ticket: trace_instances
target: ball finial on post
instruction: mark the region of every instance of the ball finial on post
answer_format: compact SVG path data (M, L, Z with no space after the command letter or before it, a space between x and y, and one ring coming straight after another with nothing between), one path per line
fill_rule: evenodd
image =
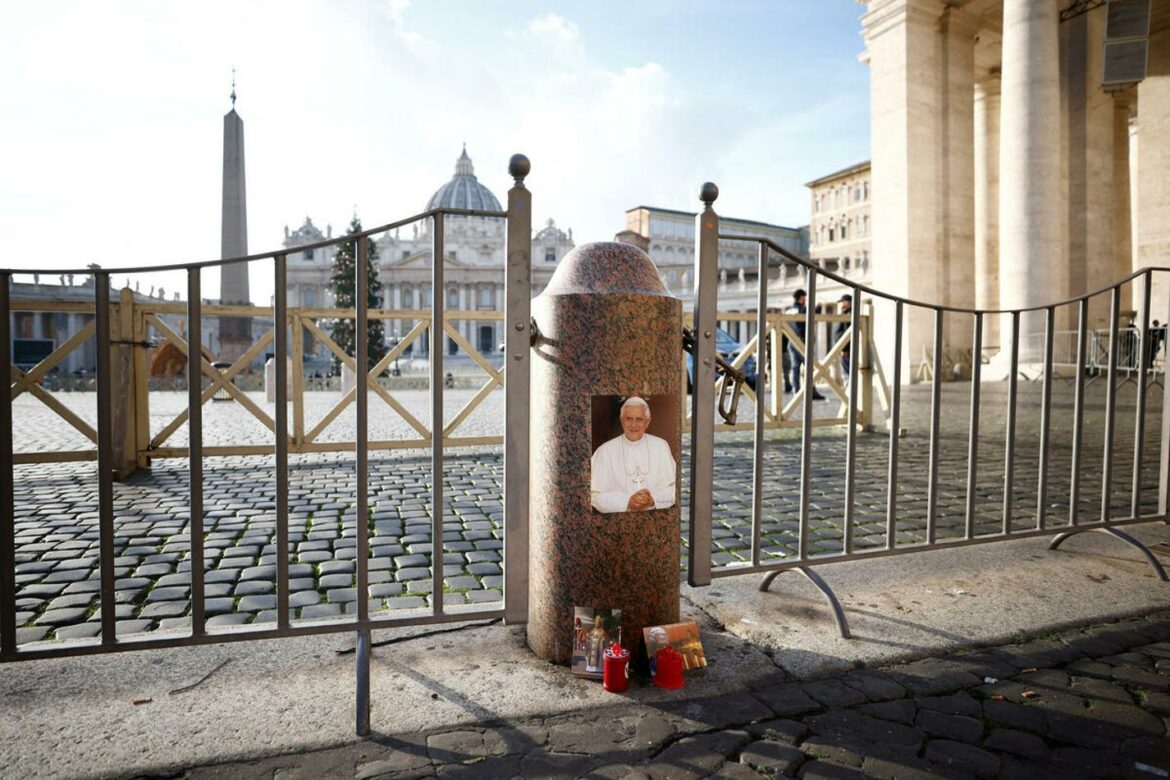
M509 173L514 179L516 185L523 186L524 180L531 168L531 164L528 158L524 154L516 153L510 159L508 169Z
M711 207L714 201L718 198L719 190L716 184L712 182L706 182L702 184L700 192L700 200L705 204L707 208Z

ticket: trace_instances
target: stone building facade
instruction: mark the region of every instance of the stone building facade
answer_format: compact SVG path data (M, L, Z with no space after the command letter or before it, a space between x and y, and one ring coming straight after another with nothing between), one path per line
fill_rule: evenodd
M626 228L614 236L617 240L637 245L650 255L667 290L684 301L684 311L691 309L694 303L695 221L696 213L642 205L626 210ZM755 311L757 307L758 273L758 244L723 240L719 246L719 275L718 298L720 311L739 312ZM808 250L808 230L749 220L720 216L720 233L768 238L778 245L799 256L806 257ZM768 259L769 298L777 306L790 304L790 290L803 284L803 269L773 252ZM721 324L737 340L745 342L755 334L755 323L729 321Z
M445 310L450 311L503 311L504 301L505 220L496 218L446 217L444 225ZM399 229L375 238L380 280L383 286L382 308L401 310L430 309L433 294L431 280L433 239L430 219L415 224L409 231ZM290 253L288 264L288 305L292 307L330 307L334 304L330 288L333 248ZM431 196L424 209L449 208L504 211L497 197L475 177L473 164L465 149L456 163L454 176ZM534 233L532 244L532 287L534 296L545 288L557 264L574 246L571 229L563 230L551 218ZM504 337L502 321L454 320L461 336L485 356L496 352ZM308 218L297 230L285 229L284 248L294 249L334 237L331 225L323 231ZM412 319L388 320L385 329L387 340L393 344L413 327ZM307 362L320 361L322 366L328 363L328 352L313 340L306 338ZM419 338L408 351L414 358L427 355L427 339ZM459 351L454 340L447 339L447 354L456 355Z
M865 283L870 280L871 242L870 202L870 165L868 160L819 178L806 184L810 191L811 215L809 230L809 255L811 260L823 269Z
M1108 12L1123 5L1038 0L868 0L861 24L871 76L872 218L875 285L882 290L922 300L964 307L998 308L1043 305L1098 289L1142 267L1167 264L1170 258L1170 102L1170 0L1150 2L1147 73L1128 84L1102 85L1104 39ZM906 359L916 358L932 337L932 312L918 308L907 310ZM1040 341L1027 335L1044 331L1043 311L1021 317L1021 360L1035 363ZM1003 321L988 316L983 337L987 355L997 355L1010 338ZM947 345L970 347L973 329L967 325L943 334ZM1103 326L1108 318L1108 299L1100 298L1091 306L1089 327ZM1057 310L1057 330L1077 326L1072 306ZM1168 291L1163 280L1154 289L1155 312L1165 311ZM883 350L891 349L889 317L878 322ZM1121 308L1133 310L1135 299L1126 297ZM1126 5L1141 12L1146 0Z

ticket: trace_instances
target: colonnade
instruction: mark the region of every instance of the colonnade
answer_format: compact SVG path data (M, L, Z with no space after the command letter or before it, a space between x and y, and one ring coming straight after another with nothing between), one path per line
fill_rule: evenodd
M1153 0L1148 76L1135 86L1108 92L1101 85L1105 7L1062 17L1059 0L871 0L862 21L871 75L874 281L879 290L958 307L1009 308L1041 305L1099 289L1145 265L1170 265L1170 176L1170 0ZM927 310L907 310L906 360L915 359L932 339L933 315ZM985 317L984 346L994 353L1010 336L1003 323ZM1043 332L1043 312L1021 317L1021 334ZM1090 310L1091 328L1105 325L1109 300L1103 297ZM967 328L944 334L949 346L971 346L972 332ZM1039 340L1023 340L1022 362L1035 362ZM1058 312L1057 328L1076 326L1071 310ZM1129 310L1138 298L1127 295L1121 307ZM1155 301L1165 301L1167 291L1155 290Z

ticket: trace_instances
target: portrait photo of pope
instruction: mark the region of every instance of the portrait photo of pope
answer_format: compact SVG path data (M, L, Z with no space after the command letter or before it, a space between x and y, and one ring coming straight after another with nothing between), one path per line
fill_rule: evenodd
M671 446L666 439L648 432L652 423L652 408L648 400L638 396L625 398L595 397L595 427L600 415L612 417L612 410L617 401L621 400L617 415L621 433L609 439L610 428L594 432L595 449L591 461L591 501L593 508L602 513L634 512L669 508L675 505L677 498L677 462ZM677 410L672 414L667 414L664 420L675 431ZM598 444L599 432L606 435L605 440Z

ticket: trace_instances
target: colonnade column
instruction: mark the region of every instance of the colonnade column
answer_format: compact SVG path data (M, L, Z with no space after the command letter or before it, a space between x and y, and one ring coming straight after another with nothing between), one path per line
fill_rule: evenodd
M982 309L999 309L999 264L998 203L1000 99L1000 72L996 70L976 82L974 93L974 225L975 307ZM983 343L986 348L999 346L999 321L997 317L984 317Z
M1154 2L1152 12L1146 78L1137 86L1137 135L1136 164L1130 174L1136 182L1137 197L1134 203L1135 267L1166 266L1170 257L1170 176L1170 134L1165 131L1170 125L1170 24L1163 4ZM1152 318L1164 319L1157 314L1166 312L1170 293L1170 281L1167 274L1154 274Z
M1113 153L1112 157L1113 177L1113 196L1112 200L1113 214L1113 249L1112 278L1116 280L1125 277L1133 271L1134 265L1131 225L1131 182L1129 141L1130 137L1130 120L1133 97L1132 89L1113 93Z
M1000 248L1000 305L1009 308L1043 304L1063 297L1067 289L1067 267L1063 265L1060 172L1060 120L1058 0L1004 0L1002 51L999 204ZM1044 332L1044 312L1026 313L1020 320L1021 334ZM1042 359L1042 344L1037 340L1021 339L1020 362L1035 362ZM1004 339L1010 334L1010 322L1002 322L1001 333Z

